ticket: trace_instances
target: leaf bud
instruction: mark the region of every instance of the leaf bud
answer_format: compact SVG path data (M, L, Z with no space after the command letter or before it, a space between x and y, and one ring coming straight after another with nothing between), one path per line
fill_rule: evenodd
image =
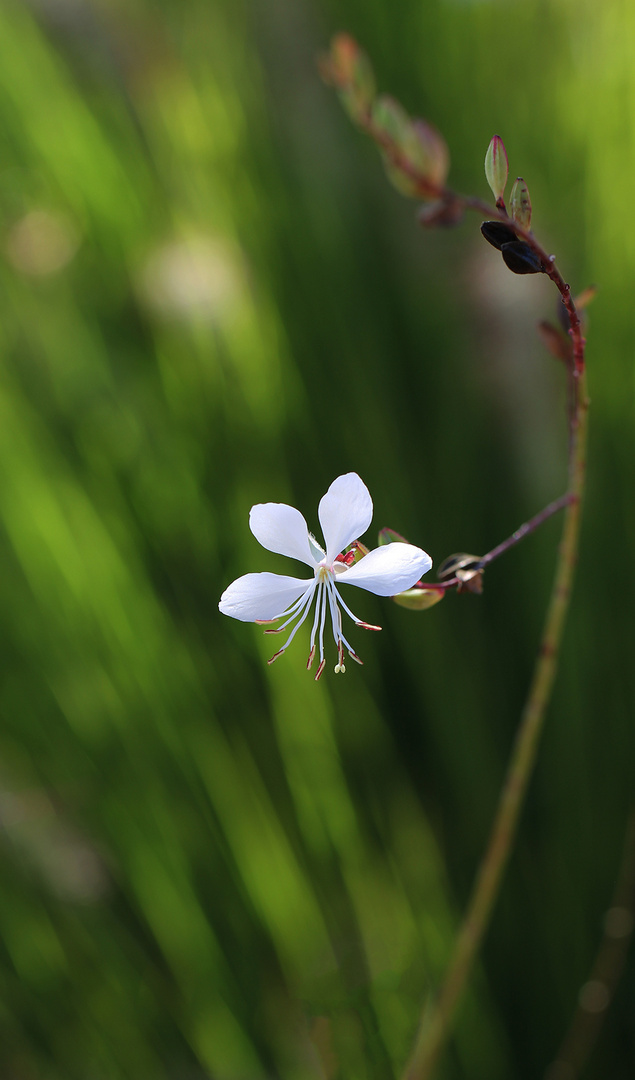
M513 185L510 197L510 209L511 217L523 228L529 230L531 222L532 210L530 198L527 185L523 178L518 177Z
M503 140L496 134L491 140L485 157L485 171L487 181L497 202L502 201L509 171L507 155Z
M517 241L516 242L503 244L501 249L502 255L506 265L513 273L521 275L544 272L544 267L541 261L525 241Z

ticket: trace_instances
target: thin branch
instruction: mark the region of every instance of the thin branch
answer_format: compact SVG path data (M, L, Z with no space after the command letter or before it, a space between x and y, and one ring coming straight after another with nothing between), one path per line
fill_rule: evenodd
M502 542L480 559L475 569L483 569L488 565L522 540L552 516L564 509L574 501L576 497L573 493L569 492L550 503L541 511L521 526L508 538Z

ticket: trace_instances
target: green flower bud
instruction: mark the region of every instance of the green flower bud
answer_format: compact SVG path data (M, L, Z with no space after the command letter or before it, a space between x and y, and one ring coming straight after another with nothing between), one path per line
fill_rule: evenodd
M523 228L529 230L531 222L532 208L528 188L523 178L518 177L513 185L510 197L510 212L513 219Z
M497 202L503 198L504 192L508 177L508 159L504 144L500 136L495 135L489 144L485 160L485 172L488 183Z
M395 603L411 610L420 611L426 610L435 605L444 598L446 590L432 586L424 588L412 588L393 597Z

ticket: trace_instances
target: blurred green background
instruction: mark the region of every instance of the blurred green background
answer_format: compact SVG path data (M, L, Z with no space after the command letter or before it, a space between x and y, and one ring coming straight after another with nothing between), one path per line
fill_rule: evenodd
M635 235L629 211L635 167L635 10L624 0L500 0L160 0L6 0L0 10L0 635L0 983L0 1074L4 1080L390 1080L404 1065L423 999L438 986L489 828L539 638L560 526L555 521L489 569L483 597L454 597L420 615L360 592L354 607L384 633L351 637L367 664L315 683L305 671L306 633L272 669L261 630L218 615L218 597L230 580L253 569L296 573L291 563L261 550L246 525L252 502L289 501L317 528L317 502L337 474L357 470L375 498L374 529L388 524L441 560L455 550L484 553L563 490L567 481L564 373L537 341L535 321L556 311L548 281L514 278L480 237L476 217L450 233L422 233L411 204L389 187L374 147L354 129L316 73L315 57L339 28L353 33L373 56L380 86L443 130L452 152L451 186L487 198L482 159L494 131L504 136L512 168L530 184L536 230L576 290L599 283L587 330L592 407L588 499L577 582L557 685L521 831L487 943L438 1077L541 1078L554 1059L592 964L618 872L633 784L635 465L633 318ZM584 1076L620 1080L635 1075L635 964L629 962Z

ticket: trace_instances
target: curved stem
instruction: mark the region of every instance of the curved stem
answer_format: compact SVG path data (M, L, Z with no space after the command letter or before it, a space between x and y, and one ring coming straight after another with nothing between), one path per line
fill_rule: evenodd
M391 136L374 122L370 110L357 117L357 122L380 146L391 163L414 183L413 192L426 200L438 200L449 209L469 209L510 225L519 238L526 242L539 259L544 272L557 287L568 316L572 348L568 366L571 394L569 460L569 484L563 529L555 575L539 652L487 848L479 869L466 915L457 937L449 968L437 1002L431 1010L425 1009L414 1050L404 1074L404 1080L430 1080L436 1061L448 1034L453 1016L490 919L514 837L519 816L533 767L539 739L554 681L559 649L570 598L578 545L584 485L588 403L585 376L585 344L580 318L569 286L556 266L555 257L544 250L531 232L509 218L502 203L493 208L481 199L463 196L433 182L427 174L421 173ZM490 554L491 559L511 545L505 542Z
M467 911L454 946L454 950L439 998L430 1016L425 1012L413 1054L404 1074L404 1080L429 1080L448 1033L453 1016L490 919L508 857L535 758L538 742L553 684L564 622L569 603L577 553L584 485L588 403L584 375L582 370L573 432L569 495L555 576L539 653L486 852L480 866Z

